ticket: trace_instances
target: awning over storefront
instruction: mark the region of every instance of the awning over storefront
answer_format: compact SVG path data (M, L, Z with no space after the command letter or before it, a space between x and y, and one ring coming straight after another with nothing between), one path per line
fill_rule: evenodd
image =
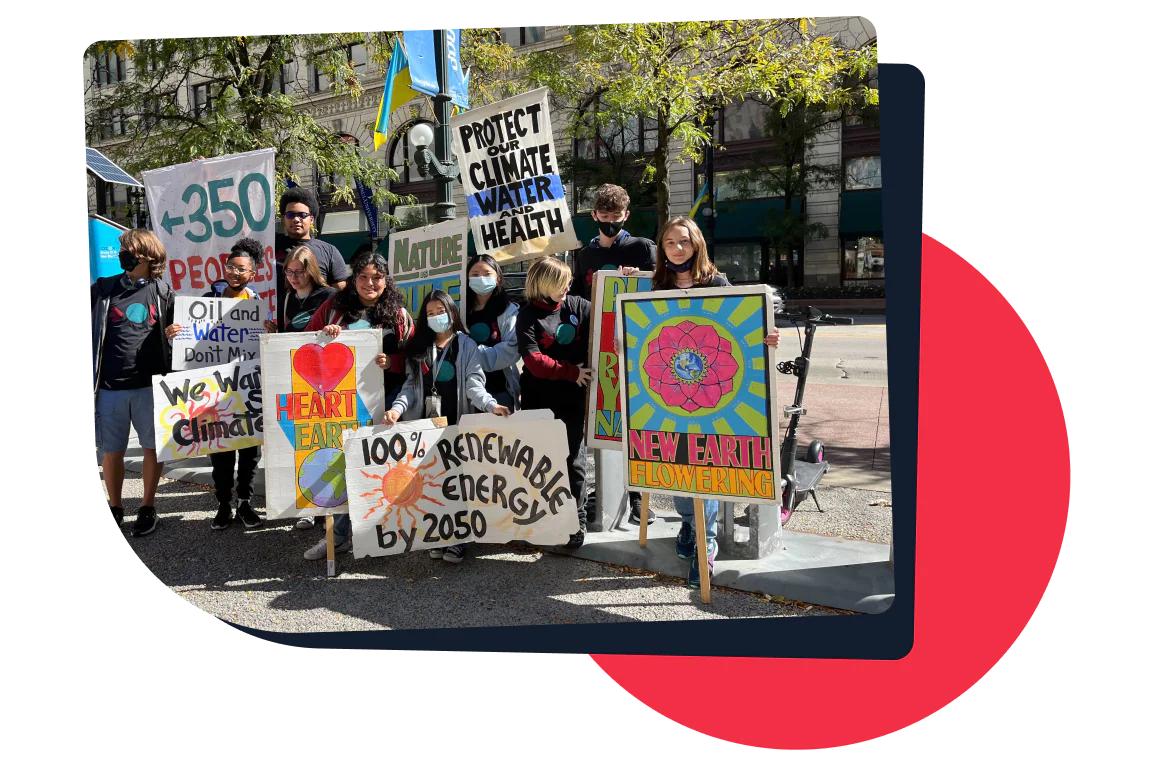
M722 201L718 208L715 233L716 241L759 240L767 237L767 224L772 213L783 214L785 209L784 198L735 201ZM799 216L802 212L802 199L792 199L792 213ZM704 217L698 212L693 220L704 228Z
M881 189L874 190L856 191L842 193L841 198L839 225L840 236L882 236Z

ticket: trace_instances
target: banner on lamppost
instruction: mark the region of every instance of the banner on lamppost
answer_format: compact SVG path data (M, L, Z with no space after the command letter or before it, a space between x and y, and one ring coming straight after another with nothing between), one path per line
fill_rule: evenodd
M403 38L413 90L435 97L440 91L436 67L434 34L432 30L404 31ZM460 62L460 51L461 29L445 29L449 81L448 88L452 103L467 110L469 106L467 76L462 72Z

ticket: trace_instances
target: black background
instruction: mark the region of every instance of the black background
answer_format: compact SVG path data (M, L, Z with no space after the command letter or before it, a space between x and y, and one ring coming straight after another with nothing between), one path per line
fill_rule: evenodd
M926 728L911 729L883 744L859 744L858 751L1036 751L1095 752L1150 751L1151 692L1146 666L1150 657L1150 471L1148 381L1136 371L1148 345L1133 308L1148 298L1136 263L1140 239L1119 229L1101 235L1107 197L1091 193L1069 168L1084 165L1066 141L1089 128L1070 76L1049 76L1034 40L1061 40L1069 30L1040 28L1039 21L974 15L971 26L886 15L885 57L908 57L928 75L927 231L978 261L1011 295L1056 364L1068 415L1073 418L1073 535L1065 541L1064 568L1057 571L1056 589L1011 658L971 697L966 697ZM122 719L107 724L130 731L150 726L211 734L211 722L255 721L252 743L277 732L326 745L341 757L347 729L368 713L389 733L394 712L413 733L408 742L458 758L482 745L526 753L592 752L611 742L614 755L684 755L704 745L702 739L653 716L607 686L582 657L374 659L379 691L367 691L355 678L367 669L297 663L304 651L269 647L204 620L164 593L129 560L94 498L81 515L89 576L88 595L69 599L69 621L99 626L82 632L83 651L94 659L85 671L104 696L101 719L120 707ZM986 470L1002 470L1028 441L996 433L997 402L971 402L990 419ZM957 607L976 621L997 592L975 592ZM817 707L766 713L766 726L788 726L790 718L823 714ZM174 704L157 705L158 683L199 710L190 717ZM973 533L996 533L996 517L981 517L977 507ZM996 362L976 352L968 358L996 374ZM119 32L91 33L93 39L119 38ZM279 704L250 694L270 691ZM384 754L396 747L376 735ZM733 750L721 743L707 752Z

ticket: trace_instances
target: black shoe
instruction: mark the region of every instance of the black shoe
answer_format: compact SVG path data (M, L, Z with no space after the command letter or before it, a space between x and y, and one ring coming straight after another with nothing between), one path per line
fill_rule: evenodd
M585 535L584 531L580 531L575 534L570 535L569 541L561 547L564 549L573 550L579 549L583 544Z
M629 498L630 508L629 523L635 525L639 525L640 521L642 506L641 499L639 494L630 493ZM651 509L648 512L648 518L647 522L650 526L655 520L655 515Z
M119 527L122 525L124 518L125 513L123 508L114 506L110 506L111 511L117 525Z
M218 512L212 522L211 527L215 530L221 530L227 528L230 524L233 518L232 510L229 502L220 503Z
M157 516L154 506L141 506L138 511L133 528L133 536L138 537L146 536L154 531L157 525Z
M245 527L250 529L258 527L262 525L262 520L251 507L248 500L240 500L237 510L237 516L243 523Z

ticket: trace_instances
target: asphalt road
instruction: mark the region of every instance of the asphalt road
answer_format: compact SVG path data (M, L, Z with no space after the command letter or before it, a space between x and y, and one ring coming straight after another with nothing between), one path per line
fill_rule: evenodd
M845 612L793 602L777 602L743 591L714 588L710 606L701 604L698 592L687 589L684 580L548 553L522 545L473 545L473 555L459 566L431 559L423 553L355 560L350 554L337 556L338 576L330 580L324 573L324 561L304 561L302 552L323 536L321 530L295 531L292 522L272 522L250 532L237 523L222 532L209 528L217 505L208 487L163 479L158 494L159 528L150 536L136 539L129 532L143 486L138 474L128 473L124 493L129 516L123 524L127 542L156 576L181 597L201 609L230 622L264 630L295 632L471 626L495 626L831 615ZM256 497L255 507L261 511L263 498Z
M887 376L886 317L882 315L855 315L850 317L855 322L850 326L822 326L817 328L812 351L808 381L815 384L836 383L834 384L886 387L888 383ZM803 326L799 340L797 330L791 323L778 326L782 339L776 357L778 362L800 356L803 340Z

